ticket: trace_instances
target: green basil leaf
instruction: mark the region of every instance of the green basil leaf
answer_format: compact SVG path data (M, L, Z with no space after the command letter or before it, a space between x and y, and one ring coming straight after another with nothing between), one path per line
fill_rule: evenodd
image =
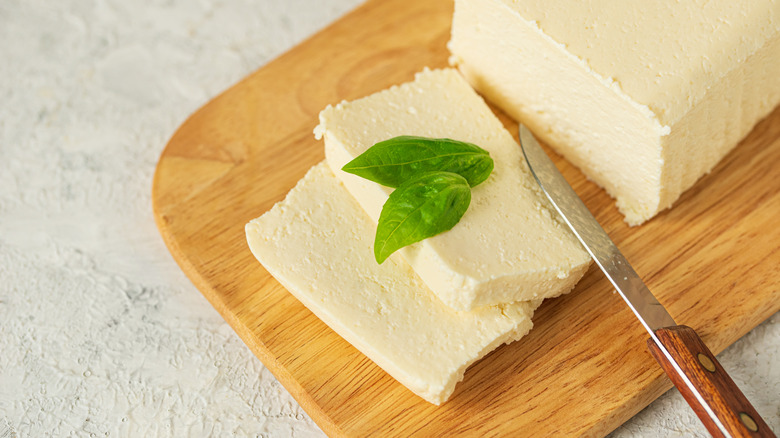
M377 143L345 165L342 170L389 187L396 188L412 177L431 171L444 171L456 173L464 177L470 186L474 187L487 179L495 166L488 152L474 144L448 139L435 139L413 136L400 136Z
M419 175L401 184L395 191L391 193L380 214L374 245L375 258L380 264L395 251L403 247L451 229L461 218L467 209L471 199L471 191L467 180L462 176L455 173L438 171Z

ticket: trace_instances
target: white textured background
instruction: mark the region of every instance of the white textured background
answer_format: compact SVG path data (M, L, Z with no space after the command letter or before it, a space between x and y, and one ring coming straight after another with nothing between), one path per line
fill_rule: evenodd
M321 436L321 432L187 280L167 252L155 228L150 205L150 186L156 161L171 133L188 115L224 89L357 5L359 0L326 1L166 0L140 2L113 0L1 0L0 5L0 438L54 436ZM776 431L780 429L780 328L777 314L724 353L719 358ZM670 392L616 432L615 437L706 435L677 392Z

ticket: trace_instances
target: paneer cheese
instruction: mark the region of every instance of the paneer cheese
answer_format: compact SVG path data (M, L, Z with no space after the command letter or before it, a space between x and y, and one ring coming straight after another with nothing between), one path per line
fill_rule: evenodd
M480 308L469 312L455 311L437 299L403 259L396 254L380 265L374 260L372 248L375 225L326 165L322 163L311 169L282 202L277 203L271 210L246 225L246 236L252 253L277 280L320 319L407 388L431 403L440 404L450 396L468 366L500 345L519 339L532 328L531 317L540 300Z
M477 90L516 119L520 120L617 199L617 205L630 225L642 223L668 207L737 144L759 120L766 116L780 100L780 1L684 0L639 1L583 0L456 0L451 39L452 64L456 64Z
M413 81L351 102L345 102L323 109L315 134L324 138L327 163L376 224L383 205L392 190L341 170L343 166L377 142L401 135L446 138L474 143L489 152L496 165L489 179L473 188L471 204L462 219L451 230L401 249L401 254L423 280L445 304L459 310L468 310L485 305L552 297L570 291L589 266L590 258L571 233L551 209L527 168L519 146L493 113L455 69L420 72Z

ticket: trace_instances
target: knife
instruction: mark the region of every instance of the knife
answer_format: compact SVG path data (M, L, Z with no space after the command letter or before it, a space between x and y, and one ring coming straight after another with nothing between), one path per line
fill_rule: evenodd
M532 174L555 209L579 240L651 336L647 343L651 353L711 434L716 437L774 437L773 433L694 330L684 325L678 325L647 287L543 150L531 132L521 124L519 130L521 148Z

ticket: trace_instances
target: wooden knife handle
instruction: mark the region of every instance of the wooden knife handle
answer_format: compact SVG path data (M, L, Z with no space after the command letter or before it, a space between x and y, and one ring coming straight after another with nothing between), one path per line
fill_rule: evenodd
M711 408L726 430L734 437L776 437L767 425L693 329L686 326L676 326L656 330L656 335L658 339ZM711 434L715 437L725 436L681 378L667 358L652 339L648 340L649 350Z

